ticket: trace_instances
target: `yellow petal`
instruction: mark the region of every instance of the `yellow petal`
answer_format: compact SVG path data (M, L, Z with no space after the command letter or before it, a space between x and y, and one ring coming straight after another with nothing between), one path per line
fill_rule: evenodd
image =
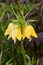
M30 34L29 29L27 25L26 24L23 28L23 39L28 38L29 39L30 38Z
M17 33L16 29L13 29L11 33L11 36L14 41L16 39Z
M34 26L29 25L29 30L31 34L31 36L35 37L36 39L38 37L36 33L34 28L32 27Z
M20 41L22 37L21 30L21 28L19 27L15 30L17 30L17 34L16 38Z
M11 31L14 27L14 25L15 24L11 23L7 26L9 27L6 29L5 35L9 35Z
M25 37L25 32L23 32L22 36L23 40L24 40L26 36Z
M8 37L8 41L11 37L11 33Z

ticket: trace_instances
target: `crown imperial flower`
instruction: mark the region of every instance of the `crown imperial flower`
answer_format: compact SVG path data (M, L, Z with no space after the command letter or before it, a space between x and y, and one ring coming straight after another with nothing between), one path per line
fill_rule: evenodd
M32 36L36 38L37 38L37 35L32 25L25 25L23 28L23 39L27 38L28 39Z
M11 22L8 26L8 28L6 30L5 35L9 35L8 38L8 39L12 38L14 41L18 39L20 41L22 37L21 30L20 26L12 23Z

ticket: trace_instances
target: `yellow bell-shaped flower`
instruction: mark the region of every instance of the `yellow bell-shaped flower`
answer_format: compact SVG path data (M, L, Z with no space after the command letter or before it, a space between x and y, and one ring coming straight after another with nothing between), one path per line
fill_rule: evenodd
M27 25L23 26L23 37L22 35L23 39L27 38L28 39L32 36L36 38L37 38L37 35L32 25Z
M8 38L8 39L12 38L14 41L18 39L20 41L22 37L21 31L21 27L20 26L16 24L11 23L7 26L9 27L6 29L5 35L9 35Z

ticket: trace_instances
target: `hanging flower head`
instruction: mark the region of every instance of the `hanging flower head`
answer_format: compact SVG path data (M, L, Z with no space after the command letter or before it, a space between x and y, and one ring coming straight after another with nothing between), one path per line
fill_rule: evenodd
M17 39L20 41L22 37L21 31L21 27L20 26L16 24L11 23L7 26L9 27L6 29L5 35L9 35L8 38L8 39L12 38L15 42Z
M30 39L31 35L32 36L36 38L37 38L37 35L32 25L25 25L23 28L23 39L28 38L26 39Z

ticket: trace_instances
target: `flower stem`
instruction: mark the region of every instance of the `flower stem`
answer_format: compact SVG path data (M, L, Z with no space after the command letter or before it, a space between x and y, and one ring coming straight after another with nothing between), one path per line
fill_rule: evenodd
M24 65L27 65L26 56L25 57L25 52L23 44L23 41L21 41L21 46L23 57L24 61Z

